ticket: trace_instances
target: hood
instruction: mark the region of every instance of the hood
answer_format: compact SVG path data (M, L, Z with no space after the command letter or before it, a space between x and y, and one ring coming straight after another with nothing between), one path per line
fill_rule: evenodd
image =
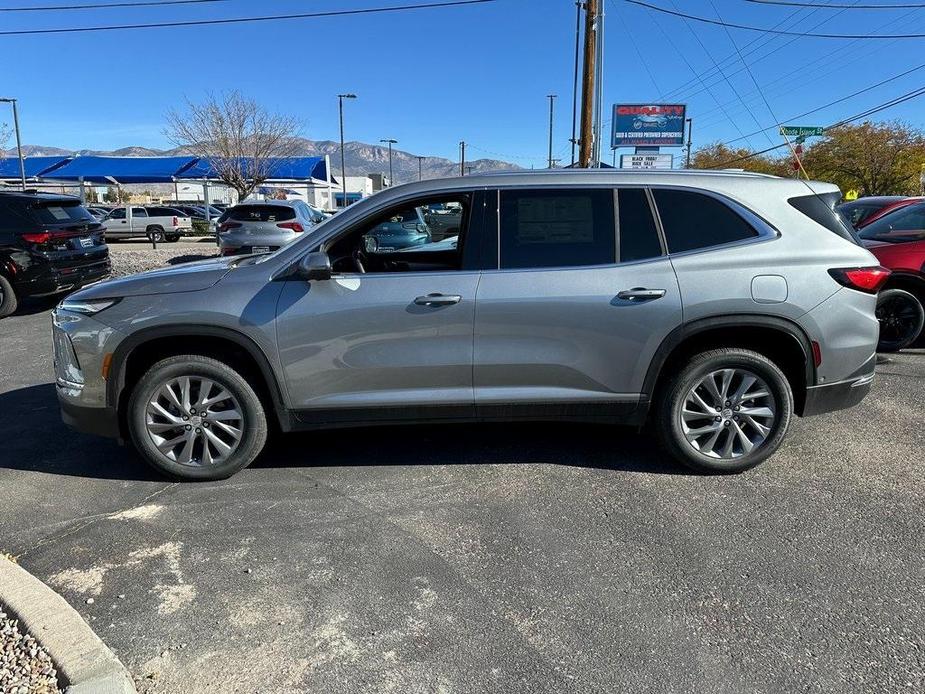
M153 295L204 290L214 286L229 272L236 258L228 257L193 262L96 283L74 293L70 297L83 300L101 298Z

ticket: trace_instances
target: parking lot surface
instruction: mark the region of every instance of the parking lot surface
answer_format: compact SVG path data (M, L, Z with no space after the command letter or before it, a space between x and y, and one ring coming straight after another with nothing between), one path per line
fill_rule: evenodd
M144 692L900 692L925 691L925 485L923 479L925 351L906 351L880 366L872 395L853 410L794 422L788 442L769 463L738 477L690 475L658 454L650 437L604 427L540 424L429 426L322 432L281 437L251 467L224 483L174 484L155 476L127 447L69 431L60 421L54 392L48 302L30 305L0 324L0 481L3 491L0 550L18 555L20 564L63 594L125 663Z

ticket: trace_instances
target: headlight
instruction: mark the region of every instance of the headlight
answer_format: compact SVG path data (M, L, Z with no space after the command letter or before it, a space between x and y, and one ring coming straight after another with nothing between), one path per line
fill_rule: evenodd
M103 299L82 301L65 299L59 306L61 310L88 315L92 315L100 312L118 303L122 299L116 298L114 299Z

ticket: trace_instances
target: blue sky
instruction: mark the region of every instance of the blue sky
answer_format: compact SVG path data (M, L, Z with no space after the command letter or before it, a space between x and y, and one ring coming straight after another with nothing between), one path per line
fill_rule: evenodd
M554 147L556 156L569 158L575 11L574 0L499 0L485 5L385 14L219 26L0 38L5 67L0 77L0 95L19 98L24 142L73 148L112 149L129 145L168 147L162 120L166 109L209 92L238 89L272 109L294 114L303 123L302 136L337 140L337 92L352 91L360 98L346 105L347 139L374 142L387 137L399 139L398 149L456 159L459 139L469 142L468 156L508 159L524 166L545 165L549 92L558 94ZM618 0L604 0L606 11L604 103L659 101L688 104L694 123L694 144L728 140L773 124L773 119L736 57L725 29L665 16ZM731 29L733 39L747 58L777 117L784 120L925 62L924 41L853 41L779 37ZM16 13L0 13L0 31L9 30L262 15L403 4L417 0L233 0L194 6ZM723 20L758 26L835 33L920 33L925 31L925 11L830 10L764 6L737 0L712 0ZM803 124L827 124L925 84L924 69L799 121ZM651 0L655 5L716 18L711 0ZM879 115L925 125L924 96ZM64 4L62 0L0 0L0 8ZM773 130L740 142L762 149L780 141ZM725 77L714 71L714 59L724 68Z

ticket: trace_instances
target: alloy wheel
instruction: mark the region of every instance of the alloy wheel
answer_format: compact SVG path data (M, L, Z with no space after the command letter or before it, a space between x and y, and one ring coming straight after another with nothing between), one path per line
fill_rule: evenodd
M880 325L880 341L888 343L899 343L915 338L912 334L918 327L919 313L914 298L900 295L886 298L881 300L876 307L876 316Z
M222 464L235 452L242 440L245 424L242 406L228 388L212 379L195 376L182 376L167 380L158 387L147 403L145 415L146 432L161 455L173 462L194 467Z
M727 368L710 372L699 380L688 392L679 415L682 432L690 445L701 454L723 460L732 460L748 454L763 443L772 432L776 419L776 405L774 396L765 381L749 370L738 368Z

